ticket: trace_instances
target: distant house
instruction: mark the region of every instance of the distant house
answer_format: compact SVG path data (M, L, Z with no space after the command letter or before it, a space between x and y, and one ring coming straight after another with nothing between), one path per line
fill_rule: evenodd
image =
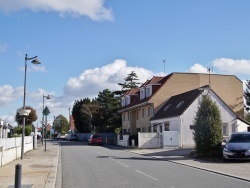
M240 117L244 117L243 89L242 81L233 75L227 75L191 73L172 73L164 77L155 76L151 79L142 84L139 88L130 90L122 96L122 107L119 111L122 116L122 133L127 134L133 135L138 133L136 132L150 132L151 128L150 119L157 110L163 105L165 101L171 97L209 84L210 82L210 86L223 101Z
M203 96L209 96L211 100L216 103L220 112L222 121L222 125L221 129L224 138L227 138L231 133L235 132L248 131L249 123L240 118L215 92L208 87L202 87L177 95L168 98L165 102L150 120L151 126L151 132L175 131L180 134L178 134L176 139L179 147L190 147L194 146L193 133L193 124L196 113L200 104L202 100ZM163 133L163 143L165 138Z

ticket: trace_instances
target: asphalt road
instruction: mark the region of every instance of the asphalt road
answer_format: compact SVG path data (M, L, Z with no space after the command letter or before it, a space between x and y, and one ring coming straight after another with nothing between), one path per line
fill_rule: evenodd
M136 154L117 149L112 149L100 146L90 146L83 142L73 142L61 141L61 150L62 188L130 188L202 188L233 188L237 187L242 188L250 188L250 183L229 177L208 172L201 170L181 165Z

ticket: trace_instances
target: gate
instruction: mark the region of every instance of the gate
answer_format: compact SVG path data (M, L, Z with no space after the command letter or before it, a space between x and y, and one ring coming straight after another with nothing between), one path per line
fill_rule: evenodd
M177 131L164 131L163 134L163 148L166 147L179 147L179 132Z

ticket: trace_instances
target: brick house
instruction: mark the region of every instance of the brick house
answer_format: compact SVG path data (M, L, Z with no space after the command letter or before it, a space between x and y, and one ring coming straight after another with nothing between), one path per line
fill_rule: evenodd
M153 115L163 104L166 100L172 96L176 95L210 84L210 86L225 103L240 117L244 116L243 88L242 81L233 75L206 74L196 73L181 73L175 72L163 77L154 76L151 80L148 80L144 83L137 89L133 89L129 91L122 96L122 107L120 111L122 118L122 130L124 134L128 134L132 135L138 132L151 132L149 120Z

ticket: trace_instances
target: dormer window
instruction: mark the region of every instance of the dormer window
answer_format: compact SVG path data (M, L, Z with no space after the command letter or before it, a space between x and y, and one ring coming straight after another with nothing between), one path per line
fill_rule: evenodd
M146 97L150 97L152 94L152 86L150 85L151 86L147 86L146 89Z
M123 96L122 101L122 106L125 106L126 104L125 98Z
M126 96L126 105L129 105L130 103L130 96Z
M140 99L144 99L145 97L145 88L141 88L143 89L140 89Z

